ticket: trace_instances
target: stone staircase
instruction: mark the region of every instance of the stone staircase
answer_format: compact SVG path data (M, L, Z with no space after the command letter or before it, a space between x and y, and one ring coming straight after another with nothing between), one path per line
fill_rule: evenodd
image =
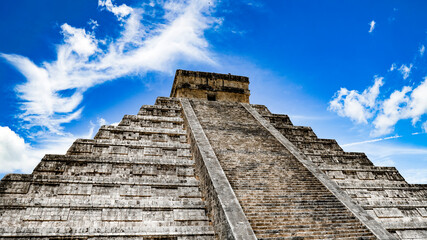
M379 223L397 238L406 239L427 239L427 185L417 184L408 184L394 167L382 167L374 166L364 153L358 153L344 152L335 140L325 139L319 139L309 127L294 126L287 115L272 114L264 105L252 105L266 119L288 139L297 147L332 180L371 215Z
M46 155L31 174L9 174L2 179L0 186L0 238L86 239L135 239L206 240L215 238L213 227L206 213L206 207L199 188L199 183L194 172L194 161L191 155L178 100L170 98L158 98L155 105L142 107L137 115L126 115L118 126L102 126L94 139L77 139L65 155Z
M195 100L191 100L191 104L204 131L253 229L258 239L377 239L308 169L307 169L257 121L239 104L223 102L214 102ZM316 140L313 132L311 136L303 133L301 137L306 138L313 142L312 145L321 144L330 144L330 141ZM272 122L288 126L289 122L285 125L282 117L272 116ZM295 131L307 132L307 128L299 128Z

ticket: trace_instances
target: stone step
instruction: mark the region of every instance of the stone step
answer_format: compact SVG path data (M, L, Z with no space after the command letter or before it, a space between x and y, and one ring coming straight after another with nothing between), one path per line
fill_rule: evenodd
M150 190L145 193L130 192L125 192L121 190L117 191L117 195L101 195L93 194L97 196L95 199L88 195L66 195L65 189L64 191L56 193L59 195L50 197L48 199L39 197L38 198L18 197L11 196L8 198L3 197L0 200L0 210L34 208L56 208L58 209L67 208L83 210L110 209L124 209L128 208L133 209L138 209L142 211L150 211L154 213L157 211L165 211L175 209L204 209L205 205L199 194L198 198L194 197L167 197L163 196L153 197L147 196L153 194ZM142 194L145 194L146 196L137 196Z
M33 171L33 174L67 175L81 176L110 175L115 175L131 177L133 175L149 175L153 176L162 175L190 176L194 176L194 165L176 165L172 163L153 163L155 162L134 164L130 162L126 164L120 163L92 162L79 161L81 162L71 161L67 162L63 161L46 161L42 160Z
M302 217L326 217L345 216L349 217L346 213L341 210L343 209L329 210L325 212L319 209L315 209L312 211L306 211L305 209L301 209L290 212L269 212L267 207L264 211L257 212L259 211L248 212L247 215L248 216L256 218L256 217L260 217L268 219L270 218L281 219L295 218Z
M293 125L288 115L280 114L275 114L265 115L261 114L264 118L268 119L271 124L275 127L278 128L290 126L294 126Z
M160 116L140 115L125 115L121 121L118 126L142 127L161 128L179 129L183 129L184 125L183 126L184 121L183 121L182 117L168 117Z
M121 185L142 186L173 188L180 187L198 187L199 182L193 177L161 176L143 176L127 178L104 176L77 176L55 175L44 175L22 174L9 174L4 177L0 183L0 193L13 194L26 194L34 184L40 185L44 185L52 187L58 186L60 184L87 184L89 189L93 185L98 185L117 186Z
M272 114L265 105L253 104L250 105L257 110L261 115L272 115Z
M263 206L247 206L242 208L249 213L259 212L259 214L270 215L275 213L279 213L283 211L295 212L297 216L299 212L304 211L317 211L326 213L329 211L337 211L341 210L343 215L344 214L349 214L346 209L338 206L323 206L319 205L316 207L312 205L299 206L287 207L282 206L282 207L278 206L267 205ZM330 217L333 218L333 216Z
M335 140L329 139L309 139L311 140L295 141L291 142L305 154L310 153L315 154L319 154L338 153L343 152L343 149L339 146Z
M254 199L247 199L243 197L242 196L241 201L244 202L247 207L251 207L271 205L271 206L285 208L283 207L290 208L307 206L316 205L320 205L323 207L327 207L331 206L333 207L338 206L342 207L342 205L340 205L339 201L335 200L303 200L291 198L284 198L272 200L268 199L255 199L257 200L255 203Z
M160 105L172 107L181 107L180 100L178 98L164 97L158 97L155 102L155 105Z
M360 229L363 225L361 224L355 219L352 221L348 219L338 219L330 221L325 221L326 219L316 218L317 222L307 222L307 219L302 218L301 221L296 220L290 221L284 221L280 219L275 220L280 222L278 226L282 226L283 232L287 231L284 229L290 229L294 228L294 230L304 229L319 230L323 229L323 232L325 227L333 227L336 229L340 228L347 231L353 231L368 232L368 229ZM258 232L259 231L265 230L272 229L271 222L266 221L262 222L257 222L256 227Z
M388 168L383 167L381 168L374 166L362 166L360 167L344 166L329 168L323 166L319 167L332 179L349 179L360 180L362 181L367 180L371 180L380 179L386 182L390 181L394 183L397 181L405 181L404 179L396 169L392 167Z
M113 139L77 139L72 145L67 152L67 155L78 155L76 154L85 155L108 155L112 154L117 155L140 156L161 156L168 155L180 157L191 157L190 150L189 152L190 145L186 143L174 142L163 142L141 141L137 141Z
M320 194L306 194L306 192L302 192L298 194L295 193L291 195L287 194L280 194L278 191L273 194L258 196L254 196L254 195L253 191L243 196L242 192L237 194L242 195L242 199L244 197L245 200L250 200L250 199L266 201L282 201L279 199L284 199L288 200L289 199L299 201L312 201L316 200L325 201L336 201L336 199L334 196L330 196L327 192L324 192Z
M368 189L364 188L358 189L350 188L352 189L345 189L345 192L350 196L355 199L361 204L368 203L374 205L378 202L378 204L388 205L387 202L391 204L392 203L396 203L401 202L406 204L409 203L414 203L422 201L427 201L426 199L427 193L419 189L414 189L409 187L405 189L382 189L378 188L374 189Z
M259 240L270 240L277 239L284 240L288 239L293 240L319 239L348 239L346 240L352 239L369 240L378 239L372 235L372 233L364 231L346 231L342 229L333 230L329 231L312 231L301 229L301 231L297 231L289 233L270 231L266 233L262 233L256 234Z
M36 227L27 227L23 226L18 227L10 226L0 227L0 233L2 237L23 237L27 238L34 237L74 237L72 238L81 237L117 237L132 236L141 238L142 237L154 237L162 239L162 237L183 237L187 235L194 236L204 236L209 235L213 236L214 232L212 226L163 226L161 222L142 223L138 222L136 226L124 226L116 227L112 223L113 227L102 226L98 227L88 227L82 226L79 228L75 228L67 226L59 227L54 227L46 226L42 228ZM128 222L124 222L124 225L133 225Z
M305 153L305 154L308 158L310 160L314 163L320 166L325 165L338 165L361 166L373 166L373 164L364 153L352 152L334 152L332 153L323 153L319 154L315 153Z
M403 230L427 230L427 222L424 217L387 217L383 218L376 218L376 220L380 222L384 228L390 231Z
M356 171L354 172L361 171L380 172L395 172L398 170L394 167L377 166L371 165L373 166L365 165L354 166L352 165L323 165L319 167L319 168L324 171Z
M316 134L314 132L311 127L302 126L282 125L284 126L280 126L276 127L276 129L292 142L295 141L314 140L318 139Z
M405 200L405 202L403 202L403 200L399 202L398 199L390 199L383 199L385 200L371 201L367 204L363 204L363 203L360 204L363 208L367 210L371 210L375 208L390 209L399 209L404 211L411 210L416 210L414 215L425 217L427 217L427 202L425 199L411 200Z
M182 111L181 107L172 107L160 105L143 105L139 111L137 115L154 116L174 117L180 117L182 113Z
M42 162L67 162L90 163L120 164L145 165L160 165L187 166L194 166L194 160L188 157L164 156L140 156L136 157L120 156L87 156L67 155L47 154L43 157Z
M189 149L190 148L190 144L186 143L164 142L139 141L130 140L110 139L78 139L72 144L82 144L100 146L120 146L141 147L163 148L185 148Z
M182 129L157 128L145 127L114 126L113 126L102 126L99 130L94 139L114 139L123 140L140 141L163 142L178 142L185 143L187 142L186 135L186 131Z
M356 188L361 189L375 188L386 187L408 187L409 185L404 180L398 181L399 180L393 181L386 181L383 179L368 180L352 179L334 179L334 180L341 188L346 189L352 189Z

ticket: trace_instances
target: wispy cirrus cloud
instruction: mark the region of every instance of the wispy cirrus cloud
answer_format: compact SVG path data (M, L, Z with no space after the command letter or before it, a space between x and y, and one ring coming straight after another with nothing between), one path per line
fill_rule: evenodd
M118 38L114 39L98 39L94 31L98 24L94 19L89 20L91 31L75 27L65 23L61 25L61 32L63 36L63 42L57 46L57 55L55 60L44 62L38 65L26 57L12 54L0 54L5 59L18 70L26 79L24 83L16 87L17 96L21 99L21 108L22 112L18 117L24 121L26 128L40 127L42 131L65 136L62 125L80 117L83 110L81 104L84 92L93 86L128 75L143 74L149 71L158 71L169 72L173 62L180 60L194 61L214 64L215 63L208 49L208 43L204 36L204 31L212 26L214 21L211 15L214 1L205 0L169 1L135 7L124 5L117 5L111 0L99 0L98 4L101 10L113 13L122 29ZM164 11L159 11L162 15L157 16L160 20L149 25L141 23L147 13L147 8L159 7Z
M394 139L402 137L403 136L394 135L396 136L393 136L381 138L372 139L364 141L350 143L339 145L342 147L347 147L357 145L365 144L369 143L378 142L386 140Z

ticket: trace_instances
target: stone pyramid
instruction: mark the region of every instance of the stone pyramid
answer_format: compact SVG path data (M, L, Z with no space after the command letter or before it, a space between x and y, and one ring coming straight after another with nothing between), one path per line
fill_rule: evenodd
M77 139L65 155L46 155L31 174L8 174L0 182L0 239L157 239L180 240L235 239L427 239L427 185L408 184L394 167L375 167L365 154L344 152L334 140L319 139L309 127L294 126L286 115L272 114L265 106L249 104L249 81L247 77L222 74L177 70L170 98L159 97L154 105L143 105L137 115L125 115L118 126L101 126L94 139Z

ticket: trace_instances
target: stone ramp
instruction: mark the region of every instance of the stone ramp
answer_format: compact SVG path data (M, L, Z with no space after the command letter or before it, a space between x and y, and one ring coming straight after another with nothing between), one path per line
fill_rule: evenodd
M9 174L2 179L0 186L0 238L89 239L136 239L201 240L214 239L214 231L206 212L206 207L199 189L199 183L194 174L194 161L191 156L178 101L170 98L159 98L155 106L143 106L137 115L126 115L118 126L102 126L94 139L77 139L65 155L46 155L31 174Z
M365 239L375 239L374 235L356 218L345 207L333 194L284 147L267 131L239 104L231 103L191 100L192 106L227 177L258 239L287 239L298 237L306 239L321 239L330 238L355 239L361 237Z
M336 183L377 221L397 238L406 239L427 239L427 185L420 184L416 185L408 184L400 174L395 167L380 167L376 166L362 153L356 153L344 152L334 140L326 139L319 139L310 127L294 126L287 115L272 114L264 105L252 105L267 120L298 148L314 163Z

